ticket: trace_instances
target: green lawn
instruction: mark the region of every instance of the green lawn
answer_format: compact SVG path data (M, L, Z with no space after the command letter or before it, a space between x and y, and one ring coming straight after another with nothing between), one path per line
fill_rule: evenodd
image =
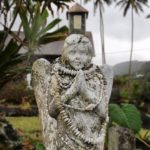
M42 142L41 129L40 122L38 117L6 117L6 118L9 122L17 131L21 138L21 142L22 142L24 148L29 150L33 149L40 150L44 150L44 147L42 143L44 142Z
M18 132L20 132L22 136L28 139L31 139L40 141L42 140L41 135L41 129L40 122L38 117L6 117L6 118Z
M14 128L19 129L25 132L29 132L38 131L41 129L40 122L38 117L6 117L7 120L12 124Z

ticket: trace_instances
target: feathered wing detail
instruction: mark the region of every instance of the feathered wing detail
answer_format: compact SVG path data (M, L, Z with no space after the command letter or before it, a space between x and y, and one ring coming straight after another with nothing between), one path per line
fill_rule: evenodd
M100 143L98 146L98 148L99 150L103 150L104 149L104 145L107 128L107 125L109 121L108 110L108 105L112 89L113 79L113 72L111 67L107 65L103 65L105 66L99 67L103 74L107 84L106 85L105 92L106 98L102 100L100 105L99 106L100 111L101 109L101 113L100 115L106 118L105 119L105 120L103 124L102 125L101 132L100 130L100 135L99 139Z
M57 150L55 141L56 136L57 126L57 121L49 115L48 108L47 103L48 105L48 100L50 99L48 91L50 87L50 78L51 66L50 62L45 59L42 58L35 61L32 67L32 84L34 91L35 96L39 111L39 116L41 121L43 137L43 140L46 150Z
M106 113L108 113L108 105L112 89L113 79L113 72L111 67L107 65L102 65L104 66L98 67L98 73L100 70L104 76L104 80L106 80L105 93L105 98L103 98L99 106L99 110L101 110L101 111L100 115L104 117L106 116Z
M113 72L112 67L111 67L107 65L103 65L101 68L102 71L107 82L106 88L107 100L108 100L107 103L109 103L109 101L112 89L113 81Z

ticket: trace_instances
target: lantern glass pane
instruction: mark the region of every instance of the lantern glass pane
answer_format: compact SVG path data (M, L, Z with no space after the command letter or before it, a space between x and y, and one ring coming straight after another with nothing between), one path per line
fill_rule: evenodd
M74 15L74 29L81 29L81 16L79 15Z

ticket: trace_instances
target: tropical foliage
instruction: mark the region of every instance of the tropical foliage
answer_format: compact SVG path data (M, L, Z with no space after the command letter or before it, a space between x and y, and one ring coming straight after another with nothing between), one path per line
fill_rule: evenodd
M144 146L146 150L147 149L150 147L150 141L149 136L150 138L149 121L150 118L149 113L149 109L150 89L150 74L148 73L149 67L149 63L145 63L141 68L140 74L141 74L145 75L143 76L138 77L134 76L131 83L131 98L129 101L128 97L129 93L128 92L128 76L123 76L115 77L114 80L113 89L110 102L114 104L110 104L109 110L111 123L113 123L109 125L115 124L112 122L114 122L120 125L121 126L126 127L131 129L136 133L135 135L137 139L137 146L141 146L139 145L142 144L142 149L145 149L143 148ZM142 124L141 128L139 132L136 132L135 131L134 127L131 128L130 125L131 124L127 125L126 120L128 119L124 119L131 116L131 118L127 120L132 123L134 122L135 125L139 124L139 129L140 127L140 120L139 122L137 118L135 115L136 119L133 118L133 120L131 119L134 115L132 116L131 112L132 112L130 106L128 109L128 105L131 105L135 107L139 110L141 115L140 115L142 120ZM124 105L127 105L127 111L125 112L123 108L122 110L122 103L127 103ZM128 114L128 110L130 115L126 115L127 112Z
M143 11L143 6L148 6L148 0L121 0L117 1L116 5L121 7L123 10L124 8L123 12L123 16L127 16L126 15L130 8L131 12L131 45L130 56L129 71L129 77L131 78L128 79L132 78L130 77L131 76L132 64L132 59L134 44L134 12L138 14L140 13L138 12L143 12L144 10ZM131 95L130 93L131 87L131 83L130 83L131 81L129 80L129 88L128 86L129 92L129 99Z
M54 41L63 39L66 35L67 31L67 27L63 26L58 29L53 30L55 29L53 28L62 20L58 19L54 19L49 23L47 23L47 19L50 14L53 15L53 10L51 6L52 4L56 5L58 9L62 9L62 10L66 7L68 7L66 3L72 1L70 0L61 1L43 0L1 0L0 3L0 12L1 18L0 23L2 30L0 33L0 87L1 87L15 75L19 72L16 71L18 70L15 66L23 61L23 58L27 58L28 55L28 60L32 54L33 54L34 50L38 48L41 44L45 44ZM19 54L18 53L22 47L26 47L27 50L29 50L25 55ZM22 34L22 27L24 32L24 37ZM18 18L20 18L20 22L18 23ZM19 25L17 27L16 24L18 24ZM20 69L19 70L24 70L22 69L24 68Z
M38 3L32 7L34 7L34 12L32 15L32 21L29 19L25 9L24 8L20 9L20 10L19 14L21 19L24 32L25 36L25 39L24 44L28 47L29 51L29 59L32 54L41 44L46 44L55 41L64 39L66 36L67 31L68 33L68 29L66 26L60 27L61 28L55 30L52 32L47 32L50 31L62 20L58 19L55 19L47 25L48 11L45 9L42 13L40 10L40 3Z
M123 13L123 14L125 17L130 8L134 10L138 15L139 13L144 11L143 6L144 4L144 6L148 6L148 0L125 0L127 1L123 0L120 0L116 3L118 7L119 6L122 8L124 8Z
M72 0L34 0L32 1L40 2L41 5L43 3L42 11L46 10L44 9L47 8L51 11L52 15L53 14L53 10L52 5L53 4L58 8L56 9L61 9L63 11L65 7L69 8L67 4L69 2L74 1Z
M115 104L110 104L109 107L109 113L111 120L111 121L115 122L120 125L128 128L133 130L136 133L138 133L141 128L142 124L140 113L134 105L130 104L121 104L121 108L119 105Z
M5 35L6 37L6 33L2 31L0 33L0 44L1 42L0 51L0 88L8 81L11 79L23 69L19 68L21 69L16 69L16 65L24 60L25 56L26 55L19 55L18 52L20 48L20 47L17 43L17 42L12 39L9 41L7 45L4 45L3 41L4 37Z

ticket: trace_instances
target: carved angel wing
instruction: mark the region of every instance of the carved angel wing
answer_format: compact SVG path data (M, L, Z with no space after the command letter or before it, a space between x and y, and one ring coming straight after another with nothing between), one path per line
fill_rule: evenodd
M42 127L43 139L43 140L46 150L54 150L58 149L56 147L55 141L57 125L57 121L49 115L48 110L48 105L47 107L49 95L48 92L50 86L49 82L50 80L51 64L45 59L42 58L35 61L32 67L32 84L34 91L35 96L39 111L39 115Z
M107 94L106 92L108 99L108 100L107 104L109 101L112 89L113 81L113 71L111 67L105 64L105 65L102 66L101 69L105 77L107 82L106 90Z

